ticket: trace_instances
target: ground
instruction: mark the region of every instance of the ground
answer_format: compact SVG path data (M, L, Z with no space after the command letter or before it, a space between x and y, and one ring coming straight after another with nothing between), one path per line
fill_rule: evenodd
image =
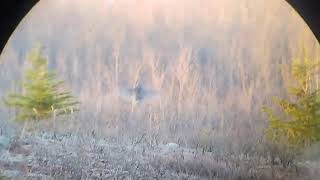
M67 134L56 134L42 133L35 135L28 135L22 138L11 137L9 145L3 145L0 154L0 172L5 180L4 176L14 179L316 179L320 174L320 168L319 164L305 163L298 163L298 167L286 168L279 166L270 166L265 159L257 157L235 156L226 156L216 155L212 153L205 153L200 150L190 149L180 147L176 144L172 143L165 145L152 146L142 142L128 144L116 142L109 139L102 139L86 136ZM5 139L1 142L7 142Z

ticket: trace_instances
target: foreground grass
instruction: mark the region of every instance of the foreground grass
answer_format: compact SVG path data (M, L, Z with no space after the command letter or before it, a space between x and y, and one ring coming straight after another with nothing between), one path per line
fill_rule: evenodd
M279 165L271 165L269 161L261 157L231 156L217 155L213 153L205 153L199 150L183 148L166 149L166 146L154 146L142 142L138 144L120 144L110 140L70 135L60 135L43 134L35 136L28 136L23 139L14 141L8 149L2 151L0 157L0 172L9 174L14 178L18 177L25 178L56 179L314 179L320 175L320 168L316 165L309 166L305 163L300 163L295 166L284 168Z

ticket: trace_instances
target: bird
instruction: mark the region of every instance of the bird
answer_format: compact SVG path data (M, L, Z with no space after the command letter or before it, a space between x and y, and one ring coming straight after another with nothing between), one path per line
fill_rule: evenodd
M135 83L135 85L131 88L121 88L120 91L120 97L126 101L130 101L131 103L131 111L133 112L136 106L140 105L139 104L151 102L157 98L158 96L159 98L159 92L155 90L145 88L140 81L139 81Z

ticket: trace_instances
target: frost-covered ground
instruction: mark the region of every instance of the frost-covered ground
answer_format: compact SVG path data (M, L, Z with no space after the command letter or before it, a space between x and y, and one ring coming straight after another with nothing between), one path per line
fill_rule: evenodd
M7 141L5 136L1 136L0 171L2 175L8 176L14 179L317 179L320 174L319 164L305 163L298 164L298 172L293 168L284 169L279 166L270 166L267 161L261 158L247 158L243 156L235 157L220 156L195 150L188 149L180 147L173 143L165 145L153 146L138 141L132 144L127 144L116 142L111 140L65 134L56 135L45 133L36 135L27 136L19 140L13 137Z

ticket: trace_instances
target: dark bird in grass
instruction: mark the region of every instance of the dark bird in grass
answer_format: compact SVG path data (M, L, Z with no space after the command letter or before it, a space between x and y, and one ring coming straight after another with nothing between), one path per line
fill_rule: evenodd
M151 103L157 99L155 98L159 98L159 92L156 91L151 89L148 89L142 86L143 85L139 82L138 82L131 88L126 88L120 89L120 93L119 94L122 99L126 101L130 101L132 106L131 105L131 109L132 113L134 109L137 105L144 103L143 104L147 103Z

